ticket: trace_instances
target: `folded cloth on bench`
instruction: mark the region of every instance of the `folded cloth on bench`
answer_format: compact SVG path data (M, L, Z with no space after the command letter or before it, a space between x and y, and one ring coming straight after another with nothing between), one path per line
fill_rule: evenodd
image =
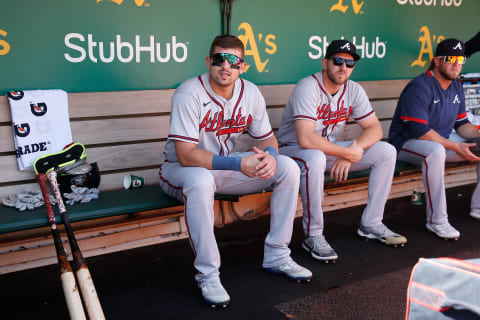
M14 91L7 93L11 110L14 135L14 142L16 150L18 166L20 170L33 170L33 163L35 159L43 155L59 151L72 142L72 137L69 119L67 93L62 90L57 89L53 90L40 90Z

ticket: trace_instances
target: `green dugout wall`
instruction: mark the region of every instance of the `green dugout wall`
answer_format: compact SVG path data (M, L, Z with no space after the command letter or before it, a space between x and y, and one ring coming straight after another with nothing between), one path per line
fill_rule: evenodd
M221 32L221 12L219 0L197 0L175 1L151 0L2 0L0 4L0 94L13 89L61 88L69 92L134 90L143 89L173 88L186 79L206 71L205 60L212 38ZM246 58L249 68L244 77L259 84L275 84L296 83L299 79L320 69L320 61L329 42L342 37L354 42L362 58L357 66L352 78L356 80L376 80L412 78L425 70L439 40L452 37L466 41L480 30L480 0L235 0L230 32L240 37L247 46ZM464 67L464 72L480 72L480 53L476 53Z

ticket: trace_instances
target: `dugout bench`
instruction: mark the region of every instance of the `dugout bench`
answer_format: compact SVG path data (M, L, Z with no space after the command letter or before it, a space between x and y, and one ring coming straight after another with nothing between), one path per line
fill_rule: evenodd
M158 169L164 158L163 151L169 128L170 101L175 89L134 91L75 93L68 94L71 126L74 141L85 143L89 163L97 162L101 172L100 199L84 204L76 204L67 208L78 242L85 257L98 255L181 239L188 237L181 203L162 193L158 184ZM54 246L44 206L33 211L20 212L15 209L0 206L0 274L57 263ZM0 198L19 193L29 188L38 188L33 172L19 171L17 166L11 126L11 116L7 99L4 95L0 101L0 169L3 174L0 178ZM219 227L237 220L250 220L269 213L270 191L242 196L217 196L215 203L215 223ZM350 173L348 181L339 183L327 178L325 187L324 212L365 204L368 196L368 171ZM388 134L388 130L399 95L409 80L361 81L381 122L385 139ZM424 192L420 169L404 163L397 163L390 199L411 195L413 188ZM284 107L295 85L259 86L267 103L267 109L274 131L278 129ZM447 188L476 182L475 165L466 163L447 165L445 182ZM129 173L144 177L147 185L141 189L123 190L123 176ZM358 135L360 126L349 122L340 139L345 140ZM244 150L253 144L253 140L245 133L235 149ZM302 215L302 205L299 197L296 216ZM62 233L63 241L67 242L66 236ZM57 222L62 220L57 215Z

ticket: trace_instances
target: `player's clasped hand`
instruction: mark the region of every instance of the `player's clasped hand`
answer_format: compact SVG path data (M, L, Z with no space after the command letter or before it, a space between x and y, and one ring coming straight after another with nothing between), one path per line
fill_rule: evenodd
M253 150L257 155L261 155L260 162L256 167L257 170L256 175L259 178L266 180L271 178L274 176L276 169L276 159L271 155L270 155L268 151L263 151L255 147L254 146Z
M276 168L276 162L275 158L268 153L259 149L255 147L253 149L254 152L255 153L242 158L242 162L241 166L242 168L242 172L249 177L257 177L263 179L268 179L272 178L275 172Z
M354 140L348 148L352 150L351 151L350 155L346 156L345 158L352 163L355 163L361 160L362 159L364 150L359 146L357 144L355 140Z

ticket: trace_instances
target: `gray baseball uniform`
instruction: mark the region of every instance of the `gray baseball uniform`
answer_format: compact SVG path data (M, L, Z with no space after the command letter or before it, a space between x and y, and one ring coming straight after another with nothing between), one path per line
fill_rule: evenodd
M280 147L280 153L292 157L301 168L301 178L300 187L304 211L303 218L303 226L306 236L317 236L323 234L323 213L322 209L324 178L324 173L332 167L337 157L325 154L321 151L316 149L304 149L299 147L295 127L295 120L307 120L315 122L315 132L331 142L346 146L350 145L352 141L335 141L342 131L351 115L358 122L375 115L364 89L354 81L348 80L334 96L330 95L323 84L322 73L319 72L301 80L296 86L284 111L278 135ZM361 219L361 224L368 227L379 225L383 218L384 206L389 194L395 166L396 156L395 148L385 142L377 142L365 151L361 160L351 165L350 171L371 169L369 180L368 202Z
M269 122L264 99L257 87L252 83L240 78L236 80L232 98L228 100L216 95L209 84L209 73L205 73L198 77L187 80L177 89L172 99L172 106L169 137L164 150L166 162L160 168L160 184L163 191L184 203L185 217L191 244L195 254L194 265L198 272L195 280L202 282L219 276L220 258L214 234L214 193L236 195L258 192L272 186L270 231L265 239L263 267L274 267L287 262L290 256L288 245L291 238L298 194L300 172L295 162L287 157L278 155L275 176L270 179L250 178L238 171L222 170L210 170L200 167L182 167L178 161L175 150L174 140L196 143L201 148L223 156L245 156L252 153L232 153L237 138L246 130L256 140L264 140L274 135Z

